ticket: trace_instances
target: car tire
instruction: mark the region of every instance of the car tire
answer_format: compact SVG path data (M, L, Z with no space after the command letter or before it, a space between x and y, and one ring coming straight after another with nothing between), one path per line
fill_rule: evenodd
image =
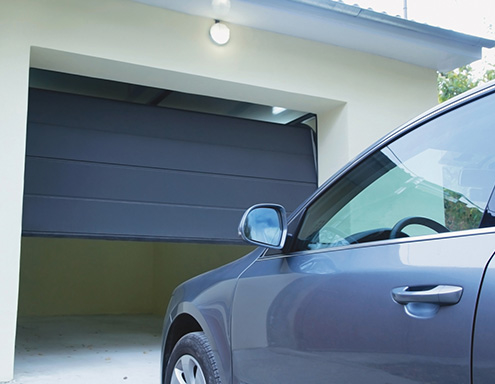
M219 373L213 352L207 338L203 332L193 332L185 335L179 340L172 351L166 370L164 383L169 384L197 384L201 383L208 384L221 384Z

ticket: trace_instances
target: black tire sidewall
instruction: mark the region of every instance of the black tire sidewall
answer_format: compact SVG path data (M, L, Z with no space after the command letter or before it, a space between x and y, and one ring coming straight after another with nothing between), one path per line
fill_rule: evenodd
M185 355L189 355L195 358L199 364L205 377L207 384L221 384L217 365L215 360L214 355L207 338L203 332L195 332L187 334L180 339L175 346L168 361L165 372L165 384L170 384L175 365L180 358Z

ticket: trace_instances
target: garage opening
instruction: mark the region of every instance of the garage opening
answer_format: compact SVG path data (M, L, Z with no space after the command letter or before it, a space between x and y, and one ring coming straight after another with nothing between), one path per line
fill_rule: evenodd
M23 237L22 244L18 328L16 344L15 379L25 384L50 382L93 383L159 383L161 331L165 307L173 288L182 281L213 267L222 265L241 256L249 251L249 247L224 245L65 238L39 237Z
M307 113L157 89L32 69L31 74L26 158L24 209L16 367L16 377L27 381L33 370L60 373L71 358L116 368L115 381L144 374L136 372L125 373L119 364L121 353L132 351L132 366L138 367L136 356L152 358L139 360L152 377L158 377L160 337L162 318L172 289L187 278L240 257L252 248L242 245L235 232L243 211L253 203L278 201L291 211L316 188L315 138L316 118ZM79 374L78 370L70 372L71 380ZM59 366L61 356L66 360Z

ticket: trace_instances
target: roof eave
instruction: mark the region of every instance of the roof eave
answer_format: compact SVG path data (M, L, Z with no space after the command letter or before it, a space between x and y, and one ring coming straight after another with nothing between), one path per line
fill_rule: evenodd
M491 40L454 31L402 18L399 16L393 16L385 13L381 13L368 9L360 8L354 5L349 5L339 1L325 0L288 0L298 3L316 7L349 16L360 18L364 20L380 23L397 28L430 36L443 38L447 40L454 40L466 44L486 48L491 48L495 47L495 40Z
M483 48L495 48L495 41L468 35L423 24L331 0L266 0L262 2L251 0L231 0L231 11L222 18L224 21L249 27L333 45L381 56L408 63L444 72L468 64L481 58ZM214 19L218 18L207 0L134 0L147 4L185 13Z

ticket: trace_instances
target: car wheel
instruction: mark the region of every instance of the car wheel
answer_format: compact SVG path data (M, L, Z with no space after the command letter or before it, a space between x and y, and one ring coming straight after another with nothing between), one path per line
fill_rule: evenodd
M203 332L193 332L185 335L178 341L173 350L166 368L165 379L165 384L221 384L219 374L213 353L207 338Z

